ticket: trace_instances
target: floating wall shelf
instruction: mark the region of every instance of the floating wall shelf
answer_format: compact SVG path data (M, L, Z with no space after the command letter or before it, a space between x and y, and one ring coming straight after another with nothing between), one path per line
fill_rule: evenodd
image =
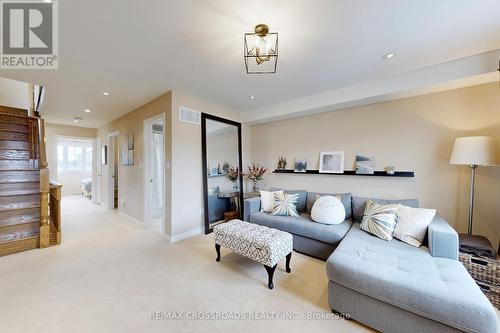
M327 175L340 176L344 175L353 176L357 176L380 177L406 177L408 178L415 177L415 173L412 171L397 171L391 175L384 171L377 171L373 174L356 174L356 170L346 170L342 173L320 173L319 170L306 170L306 172L296 172L291 169L277 169L272 172L278 174L312 174Z

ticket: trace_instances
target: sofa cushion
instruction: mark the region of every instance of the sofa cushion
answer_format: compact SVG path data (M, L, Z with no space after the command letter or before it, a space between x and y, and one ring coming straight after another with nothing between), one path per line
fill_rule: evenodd
M298 200L299 194L286 194L277 192L279 193L275 193L275 205L272 211L271 210L271 215L280 216L284 216L299 217L296 206Z
M352 215L351 206L352 194L350 193L343 193L339 194L339 193L335 194L327 193L307 192L307 201L306 210L308 214L311 214L311 211L315 201L316 201L317 197L317 195L322 196L328 195L333 196L339 196L340 199L345 208L346 215L345 217L346 219L350 219Z
M408 311L434 320L467 332L497 332L497 319L495 311L490 303L459 261L432 257L426 247L416 248L395 239L389 243L360 230L359 225L355 223L344 239L327 261L327 275L330 280L342 286Z
M352 210L354 221L361 222L363 218L366 205L369 199L376 203L381 205L394 204L401 204L409 207L418 208L419 204L418 199L398 199L394 200L382 199L376 199L353 196L352 199Z
M390 205L380 205L375 203L371 200L369 200L366 205L363 218L360 227L360 229L370 233L381 239L389 241L393 239L393 233L396 226L396 214L400 205L388 204Z
M309 214L303 214L299 217L281 216L276 216L261 212L256 212L250 216L250 222L269 227L274 228L294 234L320 241L326 243L336 245L342 240L349 230L352 224L352 220L345 220L343 223L335 225L329 225L312 222Z
M307 191L305 190L284 190L283 188L284 193L287 194L299 194L299 196L297 204L297 210L299 214L305 213L306 211L306 207ZM282 190L281 188L271 188L271 191L277 191Z
M316 200L312 208L311 213L311 217L314 222L326 224L338 224L342 223L345 219L345 208L341 202L340 197L332 196L323 196Z

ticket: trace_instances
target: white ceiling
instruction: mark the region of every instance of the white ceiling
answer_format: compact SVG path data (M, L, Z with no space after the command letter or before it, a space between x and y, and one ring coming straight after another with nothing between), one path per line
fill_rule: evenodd
M0 76L46 85L47 89L44 111L48 122L71 124L75 115L85 119L79 126L98 127L128 112L171 89L181 89L211 101L249 114L269 109L295 99L299 100L367 82L375 82L430 66L493 50L500 49L500 0L379 0L375 1L349 0L259 0L247 1L225 0L173 1L88 0L84 1L59 1L59 70L0 70ZM257 23L267 23L272 32L279 32L279 57L277 75L246 75L243 60L243 34L252 30ZM390 51L396 53L396 57L385 61L382 56ZM93 110L89 115L82 111L87 108ZM103 96L102 91L109 91L111 96ZM255 100L249 100L248 95L255 95Z

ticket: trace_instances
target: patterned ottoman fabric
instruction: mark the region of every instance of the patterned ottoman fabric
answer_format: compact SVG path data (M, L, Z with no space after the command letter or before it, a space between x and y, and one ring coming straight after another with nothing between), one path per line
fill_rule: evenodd
M220 224L214 227L215 243L223 247L228 248L239 254L270 267L274 266L284 257L293 251L293 239L291 234L278 230L238 220L233 220L228 222Z

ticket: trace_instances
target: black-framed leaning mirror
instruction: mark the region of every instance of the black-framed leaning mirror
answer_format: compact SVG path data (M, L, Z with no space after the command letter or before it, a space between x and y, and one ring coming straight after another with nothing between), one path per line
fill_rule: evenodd
M243 181L241 176L242 166L241 124L230 120L203 113L201 114L202 147L202 165L204 192L204 202L205 234L212 232L214 226L236 218L241 219L243 215Z

